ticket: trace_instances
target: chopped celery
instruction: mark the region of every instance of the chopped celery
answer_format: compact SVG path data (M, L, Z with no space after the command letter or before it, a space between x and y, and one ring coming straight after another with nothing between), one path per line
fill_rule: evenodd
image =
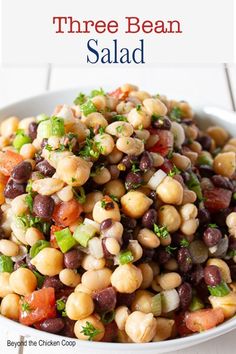
M151 310L154 316L160 316L162 312L162 303L161 294L159 293L152 297L151 304Z
M4 255L1 255L0 258L0 272L6 272L10 273L13 272L13 263L12 259L8 256Z
M119 261L119 263L122 265L132 262L134 258L132 254L132 252L127 250L128 251L124 251L120 252L119 257L118 255Z
M46 120L50 119L50 117L43 113L41 114L39 114L36 118L37 122L39 123Z
M31 248L29 253L31 258L33 258L43 249L47 247L50 247L50 242L44 240L40 240L35 243L34 244Z
M208 286L208 289L210 293L212 296L221 297L228 295L230 292L230 290L227 284L225 283L227 282L222 281L219 285L213 286Z
M52 130L52 134L53 136L57 136L59 137L63 136L65 132L64 127L64 120L61 118L54 116L51 118Z
M50 138L48 137L52 136L52 128L51 121L49 120L44 120L43 122L42 120L38 126L37 133L37 137L42 139L45 138Z
M86 247L87 247L88 243L89 240L96 234L97 230L92 225L86 224L88 225L80 224L76 229L73 236L75 239L81 246Z
M192 299L191 303L189 307L189 310L193 312L204 308L204 305L202 301L196 296L195 295Z
M91 113L96 112L97 112L96 106L95 106L91 100L86 101L84 104L83 103L80 107L81 110L85 116L86 116Z
M30 137L25 134L23 130L19 130L16 134L16 135L13 141L13 146L19 151L23 145L31 142L31 141Z
M65 253L70 249L77 244L77 243L73 237L68 227L64 229L59 231L56 231L55 234L58 245L62 252Z
M178 293L176 289L172 289L170 290L166 290L161 292L162 306L162 311L163 313L167 313L172 311L178 308L180 303L180 298Z

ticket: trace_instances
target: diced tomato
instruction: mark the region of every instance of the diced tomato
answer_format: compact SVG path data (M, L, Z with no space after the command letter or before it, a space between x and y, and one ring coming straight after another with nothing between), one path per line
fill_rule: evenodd
M153 152L155 152L160 154L163 156L165 156L172 150L174 141L173 135L169 130L151 129L150 128L150 132L152 135L154 134L158 135L159 139L155 145L148 149L148 151Z
M50 231L50 242L52 247L55 248L59 249L59 246L58 246L55 234L56 231L59 231L63 229L63 227L54 225L52 225Z
M31 326L37 322L44 320L48 318L55 318L56 316L55 296L55 292L54 288L43 288L39 290L35 291L30 294L25 296L20 302L20 313L19 322L25 325Z
M168 174L173 168L174 166L172 162L170 160L166 159L165 158L164 162L160 167L164 172Z
M103 339L102 337L102 342L114 342L118 334L118 328L115 322L116 321L112 321L112 322L106 325L105 328L105 333Z
M8 150L4 152L0 152L0 171L3 175L8 176L10 176L15 166L20 163L23 159L23 157L19 154L10 150Z
M205 207L211 211L216 211L227 208L229 207L232 195L232 192L229 190L221 188L214 188L212 189L204 190L203 194L204 198L204 203Z
M204 309L196 311L191 313L187 313L185 319L187 328L191 330L193 332L200 332L213 328L224 321L224 314L222 309L220 308L216 308L214 309Z
M177 329L178 334L182 337L189 335L193 333L189 328L187 328L185 320L185 314L186 313L182 312L175 316L176 331Z
M114 91L110 93L109 92L109 96L111 96L116 99L118 100L122 100L120 99L125 100L127 98L128 94L128 92L123 92L120 87L118 88Z
M7 176L6 176L0 172L0 184L6 185L8 181L9 177Z
M57 204L54 208L53 216L52 217L56 224L64 227L69 226L78 219L83 210L82 205L74 199L71 200L67 202L63 202L59 204Z

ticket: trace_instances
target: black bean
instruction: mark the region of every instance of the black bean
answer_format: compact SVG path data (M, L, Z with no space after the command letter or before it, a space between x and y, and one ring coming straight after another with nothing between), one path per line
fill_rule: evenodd
M186 273L190 271L192 267L192 261L190 253L188 249L184 247L184 248L179 249L177 255L177 259L180 271L184 273Z
M190 174L186 171L184 172L182 172L181 175L185 183L189 182L190 178Z
M25 261L23 260L21 260L14 263L14 271L23 266L24 265L25 267Z
M202 208L198 210L198 216L199 222L201 226L208 224L209 224L211 219L210 214L208 210L204 208Z
M28 268L33 271L36 271L36 267L31 263L31 259L29 254L27 254L25 258L25 262L26 262Z
M127 190L135 189L139 187L141 185L142 181L142 177L140 173L138 172L129 172L126 177L125 180L125 186Z
M136 162L138 161L138 157L133 155L127 155L123 158L122 158L121 162L126 168L127 169L131 169L132 165Z
M77 249L74 249L69 251L64 254L64 264L66 268L73 269L78 269L81 264L81 263L83 256L82 252L81 251Z
M213 214L212 215L212 221L222 228L226 227L226 219L229 214L233 211L232 208L224 208L226 209L221 209L220 211Z
M58 276L51 276L53 277L48 277L45 279L42 287L45 288L51 287L55 289L55 291L57 291L63 289L64 287L63 283L60 281Z
M195 266L194 267L194 268L191 274L191 282L195 285L197 285L203 280L204 276L204 271L203 267L199 264Z
M226 255L229 245L229 240L226 234L218 243L216 249L216 250L210 252L212 256L219 258L224 258Z
M29 125L28 130L28 134L32 141L36 139L37 135L37 131L38 125L36 122L31 122Z
M209 265L211 266L206 266L204 270L204 279L206 284L210 286L216 286L220 284L222 280L222 278L220 270L218 267L214 265Z
M191 303L192 297L192 288L190 284L186 282L184 282L179 286L177 290L180 298L180 302L181 308L186 311Z
M149 210L145 212L142 218L142 226L146 228L152 229L154 224L157 222L157 213L155 209L149 209Z
M32 170L32 166L30 162L24 161L15 166L11 175L12 179L17 183L22 184L22 183L26 183L30 177Z
M23 184L16 183L13 179L10 179L6 185L4 191L4 195L6 198L13 199L20 195L25 193L25 188L27 187Z
M233 184L228 177L224 177L219 175L214 175L211 179L214 185L219 188L223 188L228 189L232 191L234 190L234 188Z
M56 171L56 169L47 162L49 161L44 160L36 164L35 169L37 171L38 171L46 177L52 177Z
M64 322L64 326L61 332L59 333L62 335L66 337L75 338L74 330L74 326L76 321L72 320L67 317L66 316L63 320Z
M34 159L36 164L38 164L38 163L43 161L44 159L41 154L43 152L41 151L40 151L35 154L35 158Z
M145 151L142 155L140 160L139 167L141 171L147 171L148 169L152 168L153 164L153 159L151 155L148 151Z
M217 228L208 227L204 232L203 236L203 240L205 244L207 247L211 247L217 245L222 238L222 234L221 231Z
M123 232L122 239L123 243L122 244L122 249L126 249L129 243L129 241L134 239L134 237L133 230L124 230Z
M130 229L132 230L136 228L137 224L137 220L133 218L127 217L129 216L122 215L121 220L121 222L125 229Z
M35 196L33 203L33 211L35 215L41 218L48 220L51 218L54 209L55 203L52 197L44 195L39 194Z
M112 219L110 218L103 220L100 226L100 230L103 231L111 227L112 225Z
M153 249L143 248L143 253L141 259L140 258L139 263L147 263L151 262L156 255L155 254L155 249Z
M236 238L234 236L230 236L229 239L229 249L232 250L236 250Z
M40 330L51 333L58 333L62 330L64 326L64 322L62 318L49 318L38 324L40 329Z
M210 137L206 135L205 135L203 136L202 136L197 139L198 141L201 145L203 150L205 150L209 151L211 147L211 141L212 141Z
M160 265L164 264L168 261L170 260L171 256L170 252L169 254L165 249L158 248L156 251L155 255L155 259L157 259L157 260Z
M116 296L116 292L114 288L113 287L109 287L95 292L93 294L93 299L95 306L95 310L100 313L102 312L106 312L114 310L117 301Z
M152 121L152 126L157 129L159 129L170 130L171 128L171 122L169 118L165 117L159 117L161 118L154 119L153 123Z
M0 240L6 238L6 236L5 232L0 225ZM1 210L1 209L0 208L0 210ZM0 221L1 221L1 220L0 219Z
M106 325L105 326L105 331L104 335L102 339L102 342L115 342L117 341L118 333L118 328L116 322L114 320Z
M110 165L109 167L108 165L108 170L109 170L111 175L111 179L118 179L120 174L120 171L117 167L117 165Z
M214 171L212 167L208 165L202 165L198 167L198 169L200 173L201 177L211 178L214 174Z
M118 291L117 296L117 306L125 306L130 307L135 297L135 292L131 293L127 294L129 293L119 293Z
M236 281L236 264L232 264L234 265L230 265L230 269L231 277L233 281Z

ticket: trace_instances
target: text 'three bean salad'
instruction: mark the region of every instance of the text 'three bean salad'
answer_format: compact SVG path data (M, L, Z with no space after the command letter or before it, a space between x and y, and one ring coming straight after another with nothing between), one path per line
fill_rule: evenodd
M2 121L0 129L0 289L1 315L43 331L91 341L143 343L181 337L213 328L236 314L236 141L220 126L210 126L205 133L197 127L189 103L173 101L159 95L152 96L132 85L127 84L110 93L105 93L102 89L94 90L88 95L80 93L72 106L58 105L51 117L43 114L21 120L14 116Z

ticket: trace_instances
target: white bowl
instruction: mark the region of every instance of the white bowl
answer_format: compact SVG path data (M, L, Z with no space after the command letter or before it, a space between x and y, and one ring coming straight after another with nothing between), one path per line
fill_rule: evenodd
M90 352L99 353L106 353L111 352L115 354L127 353L131 354L140 353L153 353L157 354L185 348L204 342L226 333L236 328L236 318L233 318L213 329L184 338L173 339L161 342L156 342L141 344L108 343L83 341L68 338L41 331L19 324L0 315L0 326L5 332L6 328L9 332L28 337L31 336L46 340L61 341L65 340L74 341L79 349ZM0 121L10 116L15 115L21 118L32 116L42 113L51 114L57 104L61 104L66 103L71 104L79 91L79 89L69 89L42 94L37 96L14 103L0 109ZM236 120L232 121L232 113L228 113L228 118L224 119L222 111L222 119L216 116L220 113L209 108L207 117L203 117L202 113L199 114L199 122L201 126L206 126L214 122L221 125L230 131L233 136L236 136ZM88 92L90 88L86 88L81 91Z

